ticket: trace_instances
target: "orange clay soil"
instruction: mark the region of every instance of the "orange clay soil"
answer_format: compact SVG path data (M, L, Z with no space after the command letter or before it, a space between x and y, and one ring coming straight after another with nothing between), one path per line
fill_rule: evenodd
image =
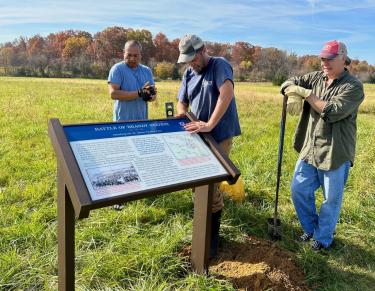
M235 242L225 242L223 247L219 249L218 256L209 262L209 273L220 279L224 279L230 281L237 290L252 290L256 291L261 290L309 290L305 283L305 276L303 272L297 265L291 253L281 249L274 243L254 237L246 237L245 241L241 243ZM179 254L183 256L190 256L191 247L187 247Z

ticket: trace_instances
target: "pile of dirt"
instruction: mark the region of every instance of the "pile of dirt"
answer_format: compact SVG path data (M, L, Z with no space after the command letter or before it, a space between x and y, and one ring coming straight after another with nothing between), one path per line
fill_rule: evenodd
M219 278L230 281L236 289L243 290L309 290L305 283L305 276L303 272L297 265L291 253L281 249L274 243L254 237L247 237L243 243L231 242L226 242L215 259L210 261L209 266L209 273Z

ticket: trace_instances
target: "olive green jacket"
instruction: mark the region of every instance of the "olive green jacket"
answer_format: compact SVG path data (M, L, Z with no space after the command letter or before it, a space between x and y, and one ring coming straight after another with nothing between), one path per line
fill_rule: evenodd
M294 77L290 79L297 85L301 86L308 89L312 89L312 93L321 99L327 101L322 113L317 113L310 105L307 101L304 102L303 109L299 122L296 129L294 140L294 148L300 153L299 158L316 167L322 170L331 170L336 169L342 165L342 164L350 159L352 166L354 162L356 142L356 123L358 108L364 98L363 84L345 69L341 75L328 86L326 83L327 78L322 71L309 73L300 77Z

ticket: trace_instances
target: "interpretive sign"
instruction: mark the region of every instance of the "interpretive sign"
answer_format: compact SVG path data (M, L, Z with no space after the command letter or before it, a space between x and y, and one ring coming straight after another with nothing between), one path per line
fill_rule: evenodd
M198 134L189 134L183 127L185 123L189 121L186 117L182 119L170 119L166 120L87 125L69 126L64 126L64 130L90 194L92 200L96 200L141 191L197 180L210 177L227 176L227 172Z
M224 154L209 134L190 134L184 130L184 124L196 119L192 114L186 114L185 118L173 118L156 120L110 123L62 125L57 118L49 121L49 134L57 157L58 219L58 260L59 290L74 290L75 282L75 218L82 219L88 217L90 212L94 209L194 187L195 191L191 262L194 270L199 273L206 273L208 269L208 257L211 233L211 219L212 197L215 183L226 180L234 184L241 173Z

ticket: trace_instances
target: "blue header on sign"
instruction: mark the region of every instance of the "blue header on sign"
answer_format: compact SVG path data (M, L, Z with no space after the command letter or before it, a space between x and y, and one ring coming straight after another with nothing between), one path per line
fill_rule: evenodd
M79 125L71 125L63 126L66 136L69 142L87 140L103 139L108 138L130 136L165 133L174 132L185 131L183 125L190 121L186 118L178 118L180 119L155 120L131 122L120 122L103 124Z

